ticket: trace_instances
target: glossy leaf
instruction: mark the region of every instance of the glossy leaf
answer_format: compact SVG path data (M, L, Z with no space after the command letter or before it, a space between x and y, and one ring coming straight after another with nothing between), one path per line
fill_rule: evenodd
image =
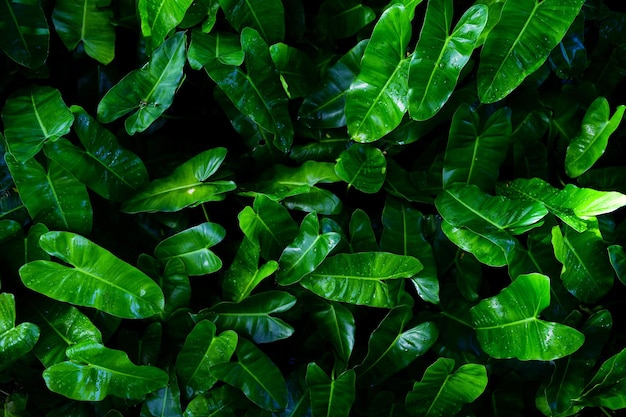
M62 165L84 184L104 198L119 201L129 196L135 192L148 181L148 173L141 159L134 153L120 146L115 136L105 129L84 110L78 106L72 106L71 109L74 114L75 120L73 127L81 143L83 148L73 145L69 140L62 138L54 142L47 142L44 148L46 156Z
M223 200L226 193L236 188L235 182L222 180L216 181L206 181L216 173L226 156L227 149L223 148L213 148L200 153L180 165L167 177L156 179L146 185L131 198L123 203L121 210L128 213L149 212L173 212L181 210L187 207L193 207L206 202Z
M45 15L40 2L23 2L5 1L0 4L0 25L3 31L0 41L0 48L6 55L19 64L32 69L37 69L43 65L48 55L50 33Z
M303 277L312 272L318 267L335 246L339 243L341 236L337 233L333 232L319 233L319 220L315 212L306 215L300 226L300 233L295 237L294 241L284 249L278 261L279 267L276 277L277 282L281 285L290 285L300 281Z
M141 410L141 417L180 417L183 413L180 400L180 392L175 375L170 375L170 380L166 386L147 395L146 399L143 404Z
M218 224L209 222L205 222L185 230L163 240L156 246L154 253L155 257L161 261L164 265L172 259L176 258L182 260L186 268L187 275L196 276L208 274L215 272L221 268L222 262L220 258L207 248L209 248L219 243L224 239L226 232L224 228Z
M481 102L492 103L500 100L516 89L526 77L536 71L546 60L551 50L559 44L581 9L584 0L521 0L516 2L509 1L504 4L499 21L487 36L481 54L478 75L478 91Z
M55 141L69 132L74 120L69 109L65 104L59 91L50 87L40 86L18 90L9 96L2 110L1 115L5 126L4 133L8 147L8 151L20 162L25 162L38 153L46 141Z
M81 306L91 307L121 318L143 318L152 316L161 312L164 306L163 294L157 284L139 270L121 260L105 249L79 235L73 233L56 231L43 234L39 243L47 253L72 266L67 266L51 261L39 260L28 263L21 267L19 272L23 283L29 288L51 298Z
M128 114L132 113L125 121L125 129L129 135L144 131L170 107L173 101L174 94L180 83L183 75L183 69L186 59L185 55L186 37L185 33L179 32L172 36L153 52L148 63L139 69L134 70L129 73L110 89L100 101L97 108L97 115L99 120L104 123L110 123Z
M609 258L612 266L617 276L622 283L626 285L626 253L622 246L616 245L612 245L607 248L609 254Z
M148 366L137 366L131 362L125 352L108 348L96 342L90 341L85 341L66 349L69 360L48 367L42 374L48 388L52 391L72 399L83 401L100 401L109 395L129 399L141 399L147 394L166 385L168 381L168 374L159 368Z
M395 305L394 295L390 290L388 281L405 278L411 278L423 268L422 264L416 258L384 252L361 252L352 254L341 253L328 258L313 272L300 281L301 285L312 292L322 297L330 300L376 307L391 307Z
M101 7L96 0L83 0L77 1L63 0L56 2L52 16L55 30L69 51L74 51L81 41L87 54L105 66L114 60L116 35L113 21L113 10Z
M606 360L587 384L581 396L575 399L575 402L581 404L588 406L604 407L613 410L621 409L626 407L626 397L624 394L624 377L626 374L626 349L623 349Z
M516 358L520 360L551 360L567 356L578 350L584 341L584 335L572 328L559 323L543 321L537 317L550 304L550 279L545 275L534 273L521 275L497 295L483 300L476 306L471 309L472 320L482 349L494 358Z
M578 177L591 168L604 153L607 147L609 136L617 130L626 110L626 106L622 105L618 106L612 116L610 114L610 108L607 99L603 97L598 97L592 102L587 111L582 122L582 126L579 134L571 140L567 148L565 159L565 168L567 175L573 178Z
M80 233L89 233L92 228L93 217L92 208L86 187L82 184L60 164L53 161L49 163L47 171L33 158L21 163L7 153L5 156L7 164L24 203L31 217L37 222L45 223L49 228L60 230L74 231Z
M253 402L263 409L271 411L277 411L286 407L288 399L288 393L286 383L280 371L272 361L259 349L251 342L245 339L240 339L236 350L237 362L220 363L213 368L213 374L226 383L239 389Z
M185 308L189 307L191 296L191 286L188 274L185 265L181 259L173 259L166 264L163 273L157 281L164 294L165 304L164 310L162 316L167 318L176 311L181 308Z
M376 15L373 9L364 5L360 1L352 0L326 0L320 5L316 19L321 30L325 32L332 38L339 39L348 37L355 34L375 20Z
M0 370L3 370L13 362L31 351L37 342L40 335L40 330L35 324L27 322L22 323L16 326L16 319L15 298L13 294L7 293L0 293Z
M238 415L236 413L244 408L245 398L239 391L227 385L223 385L202 395L196 396L188 405L183 415L185 417L216 417L220 416L229 417L234 417Z
M152 1L144 0L139 0L137 4L141 25L141 31L147 42L147 47L148 51L152 51L163 43L170 32L172 32L183 19L187 10L192 5L192 0L175 0L171 1L163 0Z
M511 113L510 108L503 108L492 114L486 122L481 127L479 113L468 105L461 105L452 118L452 123L445 154L443 173L443 185L445 189L458 182L475 185L485 192L491 192L498 178L499 170L506 156L512 134Z
M359 74L351 85L346 98L346 116L349 135L354 141L364 143L376 141L399 125L407 109L408 77L408 60L405 56L411 34L410 9L396 3L384 11L374 28L371 38L365 49Z
M318 327L325 338L328 338L338 358L342 361L347 364L352 353L355 342L355 335L356 325L354 317L348 308L337 302L322 302L312 313Z
M385 180L386 166L386 160L381 150L375 147L364 144L353 144L339 155L335 167L335 171L340 178L348 184L348 187L354 186L357 190L371 194L378 192L382 187Z
M488 6L481 4L477 4L467 9L452 31L450 31L453 15L453 2L449 0L429 1L420 38L414 51L409 66L408 110L411 117L416 120L426 120L431 118L442 108L454 91L461 72L469 60L480 36L487 22L488 12Z
M244 60L244 52L241 46L239 37L233 34L227 32L219 31L212 32L207 34L193 29L187 55L189 63L192 68L198 70L204 67L208 69L218 67L221 65L229 65L238 66L242 64Z
M187 398L192 398L207 391L217 382L217 378L213 376L211 369L215 364L229 361L235 350L238 339L237 333L228 330L217 336L214 322L202 320L196 324L187 337L183 346L176 359L176 369L179 376Z
M336 377L334 375L330 377L315 363L311 363L307 366L306 381L307 385L310 391L311 401L311 417L348 417L351 408L355 400L355 374L353 370L348 370Z
M249 297L238 303L228 302L220 302L209 308L200 310L197 315L197 319L208 319L215 323L219 329L229 329L237 331L240 335L244 335L257 343L268 343L287 338L293 334L294 328L281 319L271 315L275 313L282 313L292 308L296 302L296 298L287 292L277 291L266 291Z
M244 28L249 27L253 28L262 36L266 43L273 44L284 40L285 32L285 13L283 4L278 0L219 0L219 3L227 19L237 31L243 32Z
M463 405L475 401L485 390L487 383L487 374L486 369L483 365L470 363L461 366L455 370L455 360L447 358L440 358L427 368L421 381L414 383L412 391L406 396L406 408L411 411L411 415L423 417L441 417L453 415L460 411Z
M552 242L556 258L563 264L560 275L565 288L577 298L582 301L588 303L596 302L609 292L613 285L615 275L607 254L607 246L597 230L589 230L579 233L565 226L563 230L556 225L552 230Z
M365 252L376 251L379 249L376 236L370 219L367 213L361 209L356 209L351 215L349 224L350 242L350 247L352 248L352 252Z

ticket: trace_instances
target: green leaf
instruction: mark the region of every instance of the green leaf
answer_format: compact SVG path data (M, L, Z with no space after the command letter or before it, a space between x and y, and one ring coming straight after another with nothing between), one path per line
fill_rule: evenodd
M340 39L354 35L376 19L376 15L373 9L364 5L360 1L354 0L326 0L320 6L316 18L316 22L322 32L327 33L331 38Z
M543 274L533 273L521 275L497 295L483 300L470 311L479 342L483 350L493 358L516 358L520 360L552 360L570 355L584 343L584 335L572 328L559 323L543 321L537 317L550 304L550 279Z
M67 349L67 354L69 361L59 363L47 368L42 374L48 388L52 391L74 400L85 401L100 401L109 395L129 399L141 399L147 394L166 385L168 381L167 373L156 367L134 365L129 359L125 352L108 348L94 341L84 341Z
M0 293L0 370L3 370L13 362L31 351L37 342L40 335L40 330L35 324L27 322L22 323L17 326L15 324L16 317L15 300L14 295L9 293Z
M288 393L286 383L280 371L272 361L259 349L251 342L245 339L240 339L236 351L238 361L218 364L213 367L213 373L219 379L239 389L253 402L263 409L271 411L277 411L286 407L288 399Z
M329 341L333 347L337 356L343 363L347 364L353 350L355 342L355 332L356 328L354 316L348 308L337 302L329 302L323 301L316 305L312 315L320 331Z
M258 343L268 343L287 338L293 334L294 328L281 319L273 316L272 313L282 313L292 308L296 302L296 298L287 292L277 291L266 291L249 297L238 303L228 302L220 302L209 308L200 310L197 315L198 319L208 319L215 323L219 329L227 329L234 330Z
M167 264L170 260L176 258L182 260L186 268L187 275L196 276L208 274L215 272L222 268L222 262L220 258L208 249L222 241L224 239L226 232L224 228L218 224L209 222L205 222L185 230L163 240L157 245L154 251L155 257L161 261L163 265Z
M383 12L373 31L371 38L365 49L359 74L351 85L346 98L346 116L349 135L354 141L364 143L376 141L397 127L400 123L407 109L408 77L408 60L405 56L411 34L410 10L399 4L394 4Z
M498 22L488 35L481 53L478 74L478 91L481 102L492 103L500 100L516 89L526 77L534 72L546 61L551 50L559 44L581 9L585 0L520 0L505 2Z
M180 417L183 413L180 401L180 393L177 380L175 374L171 374L169 383L164 387L147 395L146 399L143 404L141 410L141 417Z
M301 285L312 292L322 297L330 300L377 307L392 307L397 303L387 281L412 277L420 271L423 267L420 261L412 257L383 252L361 252L352 254L341 253L328 258L313 272L300 281Z
M136 194L122 204L122 211L127 213L150 212L172 212L179 211L187 207L195 207L203 203L213 201L220 201L226 198L224 194L235 189L236 185L231 181L205 181L216 173L226 156L227 149L222 147L206 150L196 155L179 166L167 177L154 180L145 186Z
M311 401L311 417L348 417L351 408L355 400L355 372L352 370L348 370L336 377L334 375L330 377L315 363L311 363L307 366L306 383L310 391Z
M188 274L185 265L181 259L173 259L166 264L162 275L158 277L157 281L164 294L165 304L164 310L162 316L166 318L170 317L174 312L180 308L188 308L191 297L191 287ZM155 259L155 264L158 262Z
M205 66L207 70L222 65L240 66L244 60L244 52L242 49L239 36L231 33L219 31L212 32L207 34L197 30L193 30L190 43L187 54L191 68L198 70Z
M262 36L266 43L273 44L284 40L285 32L285 12L284 7L281 1L277 0L219 0L220 7L224 12L226 18L237 31L243 32L246 27L253 28Z
M313 212L304 217L300 226L300 233L295 237L294 241L284 249L278 261L279 267L276 277L277 282L281 285L290 285L299 281L308 274L314 271L316 267L320 265L326 257L342 238L338 233L330 232L319 234L319 220L316 213Z
M607 246L597 230L590 230L580 233L564 226L564 232L558 225L552 228L552 242L556 258L563 264L560 275L565 288L578 299L586 303L595 303L609 292L613 286L615 274L611 266L607 252Z
M166 111L171 105L183 75L183 69L186 59L185 53L186 37L185 32L178 32L163 43L160 47L155 50L150 59L142 68L131 71L107 92L100 101L97 108L97 115L99 120L104 123L110 123L132 112L130 116L125 120L125 129L129 135L144 131Z
M565 168L567 175L573 178L578 177L590 169L604 153L606 149L610 135L616 131L621 121L626 110L626 106L622 105L618 106L612 117L610 114L610 108L607 99L603 97L598 97L590 105L583 119L582 126L579 134L570 141L567 148L565 158Z
M488 12L487 5L477 4L469 8L459 20L454 29L450 32L453 15L453 4L452 0L429 1L420 38L414 51L409 65L409 88L408 92L409 114L414 120L427 120L434 116L447 101L455 89L460 73L468 62L480 36L487 22Z
M443 185L445 189L457 182L475 185L487 193L492 191L498 178L499 170L505 159L510 139L512 135L511 110L505 107L493 113L481 127L479 113L469 105L465 104L460 106L453 116L448 142L446 147L443 171Z
M223 385L202 395L197 396L191 400L184 412L184 417L236 417L242 414L236 414L236 410L243 409L246 400L240 392L227 385Z
M463 405L475 401L485 390L487 383L487 374L485 366L473 363L462 365L454 372L455 360L447 358L440 358L427 368L421 381L414 383L412 391L406 396L406 408L411 411L413 416L426 417L441 417L454 415L461 410Z
M211 369L215 364L229 361L235 350L238 339L237 333L228 330L216 336L216 327L213 322L206 320L199 321L187 336L183 346L176 359L176 369L182 383L186 397L191 398L208 391L217 382L217 378L213 375Z
M626 375L626 348L606 360L587 384L584 389L582 395L574 400L576 403L588 406L601 407L608 408L612 410L621 409L626 407L626 397L624 394L624 378Z
M50 228L60 230L74 231L80 233L89 233L92 228L93 217L92 208L86 187L81 183L59 163L50 160L47 171L33 158L21 163L12 156L6 153L5 158L23 202L34 221L44 223Z
M82 0L78 1L66 0L56 1L52 17L55 30L69 51L74 51L81 41L86 53L91 57L105 66L114 60L116 35L113 20L113 10L104 7L96 0Z
M36 69L42 66L48 57L50 32L47 23L46 17L39 1L27 2L3 1L0 5L0 27L2 27L2 36L0 36L0 49L11 59L21 65L32 69Z
M78 106L72 106L71 109L75 116L74 129L82 145L82 149L72 144L69 140L62 138L54 142L45 143L44 150L46 156L62 165L83 183L98 194L107 199L118 201L128 197L135 192L148 181L148 173L141 159L134 153L120 146L115 136L105 129L84 110Z
M376 251L379 249L376 236L372 224L368 215L363 209L355 209L351 216L349 224L350 242L350 247L352 248L352 252L365 252Z
M357 190L370 194L377 193L382 187L385 180L386 166L386 161L385 157L380 149L369 145L356 143L352 145L340 154L335 165L335 171L340 178L348 184L348 187L354 186Z
M5 128L4 132L9 152L20 162L25 162L38 153L46 141L55 141L69 132L74 119L64 102L59 91L50 87L41 86L18 90L9 96L3 108L1 113Z
M178 25L183 19L187 10L191 5L194 0L159 0L155 1L143 0L139 0L137 4L141 25L141 32L146 41L148 51L152 51L163 43L166 38Z
M280 42L270 46L270 55L280 75L280 78L287 93L290 99L304 97L314 88L318 78L315 64L305 51Z
M361 364L354 368L360 380L364 378L369 384L378 384L388 378L395 373L404 369L430 349L438 338L439 332L434 323L426 322L410 327L409 322L412 317L410 309L407 305L402 305L392 309L369 337L367 355Z
M618 245L612 245L607 248L609 255L610 262L619 280L626 286L626 253L623 247Z
M96 309L121 318L146 318L162 312L164 305L163 295L157 284L139 270L121 260L108 251L85 238L74 233L53 231L46 233L40 238L40 245L47 253L72 266L67 266L51 261L39 260L28 263L21 267L19 271L22 281L28 288L54 299Z

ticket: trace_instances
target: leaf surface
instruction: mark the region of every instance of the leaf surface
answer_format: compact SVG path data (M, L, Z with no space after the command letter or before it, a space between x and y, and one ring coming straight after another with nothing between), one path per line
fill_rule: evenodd
M365 144L357 144L352 145L340 154L335 165L335 171L340 178L348 184L348 187L354 186L357 190L371 194L378 192L384 183L387 163L382 151L375 147Z
M144 0L139 0L137 4L140 20L141 31L146 41L148 51L152 51L163 43L170 32L172 32L183 19L187 10L191 5L193 0L158 0L154 1Z
M311 413L312 417L347 417L355 400L355 374L353 370L348 370L336 377L330 377L315 363L311 363L307 366L306 381L307 385L310 391L311 401Z
M254 29L262 36L266 43L270 44L274 44L283 40L285 35L285 11L282 2L278 0L219 0L220 7L224 12L226 18L236 30L243 32L244 28L249 27Z
M0 26L3 30L3 34L0 38L0 48L6 55L19 64L32 69L37 69L43 65L48 55L50 34L45 15L40 2L15 2L3 1L0 5Z
M3 370L16 360L32 350L40 337L40 330L37 325L29 322L22 323L16 326L16 319L15 298L13 294L9 293L0 293L0 370Z

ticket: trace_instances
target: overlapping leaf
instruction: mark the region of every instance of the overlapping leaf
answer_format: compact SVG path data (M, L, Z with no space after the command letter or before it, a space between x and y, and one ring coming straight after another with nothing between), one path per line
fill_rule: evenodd
M278 0L219 0L219 3L227 19L236 30L243 32L245 27L249 27L255 29L263 38L267 44L273 44L284 40L285 32L285 12L283 4Z
M50 33L42 6L39 2L14 2L5 1L0 4L0 26L3 32L0 38L0 48L6 55L19 64L29 68L36 69L43 65L47 57L49 48Z
M352 406L355 400L355 372L352 370L348 370L337 376L330 377L315 363L310 363L307 367L306 382L310 392L311 400L311 413L312 417L348 417Z
M365 144L353 144L339 155L335 168L337 175L350 186L354 186L358 190L367 193L373 194L379 191L384 183L387 163L382 151L375 147Z
M141 23L141 30L143 35L147 42L148 51L152 51L161 45L170 32L172 32L183 19L187 10L191 5L193 0L160 0L156 1L142 0L138 0L137 6Z
M204 67L208 70L221 65L227 65L238 66L242 64L244 60L244 52L241 46L239 37L232 33L221 31L215 31L207 34L197 30L193 30L190 43L187 54L189 63L192 68L198 70Z
M339 302L324 302L315 308L312 314L318 327L324 336L328 338L336 353L338 358L342 361L347 364L352 352L355 342L355 333L356 327L354 317L350 310L340 303Z
M320 6L316 18L318 24L323 31L327 33L330 37L338 39L348 37L355 34L364 27L373 22L376 16L373 9L356 0L326 0Z
M13 294L9 293L0 293L0 371L8 366L14 361L31 351L39 339L40 334L40 330L37 325L29 322L22 323L16 326L16 320L15 299Z

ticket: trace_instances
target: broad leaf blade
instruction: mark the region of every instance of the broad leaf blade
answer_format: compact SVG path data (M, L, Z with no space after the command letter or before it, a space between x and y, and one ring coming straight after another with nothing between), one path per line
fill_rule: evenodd
M284 40L285 32L285 12L283 4L280 0L219 0L220 7L224 12L226 18L236 30L242 32L246 27L250 27L254 29L262 36L266 43L273 44Z
M355 400L355 374L353 370L349 370L336 377L328 377L324 371L315 363L311 363L307 366L306 383L309 389L311 398L311 413L312 417L348 417L351 408Z
M381 189L384 182L387 164L385 157L380 149L370 145L357 143L352 145L340 154L335 165L335 171L340 178L348 184L348 187L354 186L357 190L371 194L376 193Z
M373 9L364 5L359 0L326 0L320 6L316 17L316 21L322 31L326 33L331 37L337 39L345 38L353 35L376 19L376 15Z
M138 0L137 7L141 23L141 27L142 35L146 40L148 52L152 51L163 43L169 33L172 32L183 19L187 10L191 5L194 0Z
M352 352L355 342L355 332L356 328L354 316L349 309L345 307L339 302L322 302L312 313L314 319L318 327L324 336L328 338L334 349L338 359L347 364Z
M40 330L35 324L27 322L22 323L17 326L15 325L16 313L14 295L9 293L0 293L0 370L2 370L16 360L26 354L33 349L39 338L40 334Z
M37 69L43 65L48 55L50 34L45 14L39 2L25 2L3 1L0 5L0 25L3 31L0 41L0 48L6 55L19 64L32 69Z

